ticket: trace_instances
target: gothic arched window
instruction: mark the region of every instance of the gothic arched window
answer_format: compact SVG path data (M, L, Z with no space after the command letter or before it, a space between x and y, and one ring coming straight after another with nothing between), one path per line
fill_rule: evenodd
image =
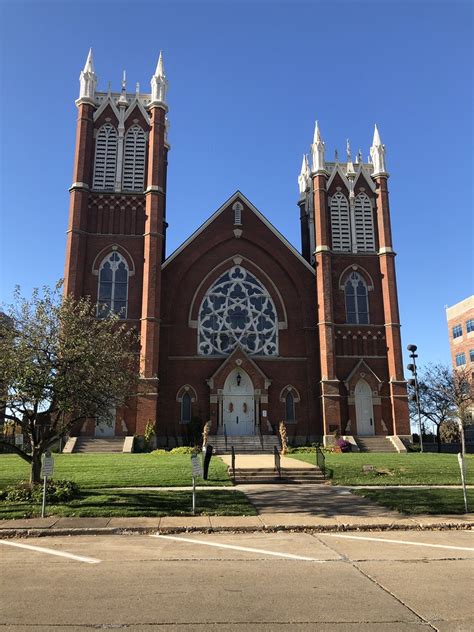
M294 397L291 391L289 391L286 396L285 401L285 418L287 422L291 422L295 421L295 404Z
M331 197L330 208L331 225L332 239L332 249L335 251L351 251L351 238L350 225L349 204L347 198L340 191Z
M144 187L146 150L146 136L144 131L139 125L135 124L127 131L125 136L124 151L123 180L123 190L134 191L142 191Z
M129 271L127 263L123 256L114 251L105 258L102 262L99 271L98 312L99 318L104 318L112 313L117 315L121 318L127 318L128 285Z
M179 389L177 395L176 400L179 404L180 423L189 423L192 418L192 413L193 403L197 402L197 395L193 387L186 385Z
M191 396L186 392L183 396L181 402L181 422L185 423L191 421Z
M250 355L278 356L278 325L276 309L270 294L258 279L241 266L237 265L221 275L207 291L200 306L198 332L198 355L226 355L231 353L237 346L241 346Z
M368 196L364 193L361 193L355 197L355 238L357 250L359 252L375 252L375 240L373 216L371 202Z
M114 190L115 185L117 154L117 131L110 123L106 123L98 130L96 138L93 188L100 190Z
M345 298L347 323L368 324L369 320L368 295L368 289L364 279L358 272L352 272L347 280L345 284Z

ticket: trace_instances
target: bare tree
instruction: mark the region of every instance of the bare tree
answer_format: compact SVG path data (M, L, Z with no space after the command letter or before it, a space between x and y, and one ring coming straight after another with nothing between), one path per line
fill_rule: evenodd
M61 437L65 436L78 421L99 416L107 416L111 407L122 404L128 395L136 393L138 373L137 360L138 341L135 333L114 317L100 319L96 318L96 308L87 297L76 301L71 296L61 297L61 283L53 289L34 290L31 299L23 298L17 288L14 303L8 311L7 317L0 320L0 383L2 387L2 412L4 419L20 427L25 439L23 447L4 441L0 443L31 464L31 484L40 482L41 455Z

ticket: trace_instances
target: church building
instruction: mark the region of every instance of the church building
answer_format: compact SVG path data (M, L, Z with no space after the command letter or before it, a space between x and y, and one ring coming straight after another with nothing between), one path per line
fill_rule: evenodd
M188 441L192 425L210 421L210 435L250 437L272 435L284 420L289 441L296 444L331 439L336 431L347 437L389 436L396 443L410 432L406 388L403 369L396 279L384 147L376 127L367 163L359 153L353 162L349 146L345 161L327 162L320 129L317 123L310 157L304 156L299 181L299 201L293 217L301 223L301 252L296 249L242 193L236 191L216 210L210 209L209 219L169 256L166 252L167 220L180 221L166 204L168 158L166 80L162 54L151 80L151 93L127 92L124 76L121 92L99 92L91 50L80 76L76 145L66 252L65 291L77 297L88 295L96 302L99 319L113 312L140 332L140 393L115 412L115 424L107 425L99 420L84 423L81 435L143 435L148 422L154 425L158 444L170 446Z

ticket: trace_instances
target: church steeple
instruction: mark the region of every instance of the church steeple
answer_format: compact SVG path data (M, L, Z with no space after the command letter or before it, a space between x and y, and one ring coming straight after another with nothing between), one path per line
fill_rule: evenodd
M166 95L168 83L166 79L164 68L163 55L161 51L160 52L155 72L151 80L151 87L152 91L151 96L151 104L161 104L166 106Z
M385 163L385 145L382 144L380 137L379 131L375 123L374 134L372 144L370 150L370 154L374 170L373 169L372 177L381 176L388 176Z
M97 75L95 74L93 62L93 55L92 48L90 48L88 54L85 65L80 74L80 90L78 102L82 102L83 99L93 102L94 100L95 92L97 84Z
M301 169L300 173L298 177L298 181L299 189L301 197L304 197L309 186L310 171L307 156L305 153L303 157Z

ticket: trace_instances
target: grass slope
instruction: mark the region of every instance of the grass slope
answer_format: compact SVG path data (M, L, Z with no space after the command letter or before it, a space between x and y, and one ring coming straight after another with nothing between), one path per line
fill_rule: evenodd
M77 517L131 517L192 516L192 492L178 491L101 490L91 489L81 493L80 497L67 503L46 505L46 515L51 515ZM243 493L224 489L216 491L197 491L196 502L196 515L229 516L256 515L256 510L249 502ZM34 518L41 515L41 506L37 504L0 502L0 519Z
M430 454L408 453L404 454L378 453L356 453L352 454L326 453L326 464L333 484L340 485L371 485L369 486L430 484L437 485L459 485L461 481L457 456L449 454ZM466 455L466 461L467 467L466 482L474 485L474 455ZM287 455L293 458L315 464L315 453L301 453ZM374 471L366 472L362 469L364 465L370 465L374 467Z
M353 493L371 500L387 508L394 509L408 515L425 514L464 514L464 505L462 489L375 489L363 489L353 490ZM468 509L471 510L474 508L474 490L467 489Z
M88 454L54 455L54 478L73 480L82 488L98 488L148 486L178 486L191 485L192 481L190 455L170 454ZM29 479L29 465L17 455L1 455L0 456L0 489L19 481ZM199 485L231 485L227 472L227 466L218 458L211 459L208 481L199 480Z

